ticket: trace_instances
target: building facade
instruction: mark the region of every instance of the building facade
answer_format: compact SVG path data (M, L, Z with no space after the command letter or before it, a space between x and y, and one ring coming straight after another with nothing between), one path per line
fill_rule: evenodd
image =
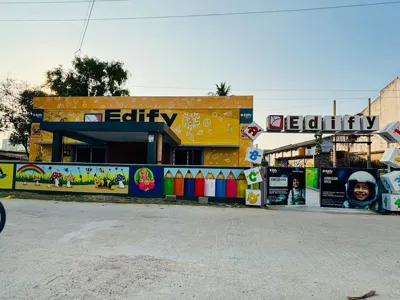
M379 115L380 119L380 130L387 124L394 121L400 121L400 78L396 78L380 91L380 95L371 103L371 115ZM372 135L371 140L371 160L377 162L378 162L387 147L387 143L378 135ZM342 145L338 144L338 150L343 150L359 156L363 159L366 159L367 155L367 144L360 144ZM368 106L359 113L365 115L369 115L369 109ZM356 140L359 142L367 142L368 137L360 137ZM392 144L391 147L400 147L400 144Z
M121 163L140 164L149 163L185 165L248 166L244 159L247 147L251 145L250 139L242 133L242 129L253 121L253 96L201 97L53 97L35 98L30 146L30 161L56 162Z

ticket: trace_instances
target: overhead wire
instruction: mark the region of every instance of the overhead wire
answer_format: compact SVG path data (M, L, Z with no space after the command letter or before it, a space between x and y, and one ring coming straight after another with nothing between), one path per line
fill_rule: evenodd
M214 13L194 14L172 15L150 16L124 17L117 17L95 18L91 21L104 21L141 20L164 19L172 19L193 18L216 17L234 16L253 15L259 15L281 13L289 13L302 12L317 11L337 9L368 7L400 4L400 0L398 1L392 1L380 2L357 4L342 5L332 6L314 7L294 9L266 10L257 11L237 12ZM0 19L1 22L78 22L83 21L82 19Z
M87 16L86 18L86 22L84 23L81 35L81 37L80 41L78 45L78 50L74 53L76 54L81 52L81 50L86 34L87 30L93 10L94 4L96 0L93 0L89 3Z
M21 5L40 4L72 4L89 3L93 1L89 0L72 0L68 1L64 0L61 0L57 1L0 1L0 5ZM134 0L97 0L97 2L125 2L132 1Z

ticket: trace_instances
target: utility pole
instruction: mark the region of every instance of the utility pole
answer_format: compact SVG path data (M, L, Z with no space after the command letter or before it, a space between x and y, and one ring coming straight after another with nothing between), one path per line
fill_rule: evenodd
M367 168L371 168L371 134L369 134L368 137L368 142L367 147L368 145L367 152ZM368 115L371 116L371 98L368 98Z
M336 161L336 133L334 133L333 138L333 156L332 163L333 161L333 166L335 169L337 164ZM333 116L336 116L336 100L333 100Z

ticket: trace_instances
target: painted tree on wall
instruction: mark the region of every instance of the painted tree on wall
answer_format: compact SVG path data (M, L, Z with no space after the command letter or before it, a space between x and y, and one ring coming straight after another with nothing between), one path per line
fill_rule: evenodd
M129 96L129 91L124 87L129 77L129 72L124 67L123 63L119 61L112 61L110 62L102 61L96 58L86 57L76 57L72 63L72 69L66 70L61 66L46 72L46 84L54 96Z

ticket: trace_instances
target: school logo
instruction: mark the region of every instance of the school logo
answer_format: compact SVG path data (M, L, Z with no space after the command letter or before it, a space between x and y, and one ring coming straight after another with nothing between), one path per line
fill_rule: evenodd
M102 114L100 113L89 113L84 115L84 122L102 122Z
M249 124L253 122L253 109L246 108L242 108L241 110L240 108L240 124Z
M284 116L282 115L271 115L267 117L267 132L268 130L272 131L276 130L277 131L281 131L283 128L283 124Z
M167 126L171 127L177 117L177 113L170 114L164 113L160 113L158 109L152 109L148 111L142 109L136 110L138 109L133 109L128 113L121 114L121 109L114 109L112 110L105 110L105 122L135 122L133 123L140 122L157 122L156 119L162 119L167 125Z

